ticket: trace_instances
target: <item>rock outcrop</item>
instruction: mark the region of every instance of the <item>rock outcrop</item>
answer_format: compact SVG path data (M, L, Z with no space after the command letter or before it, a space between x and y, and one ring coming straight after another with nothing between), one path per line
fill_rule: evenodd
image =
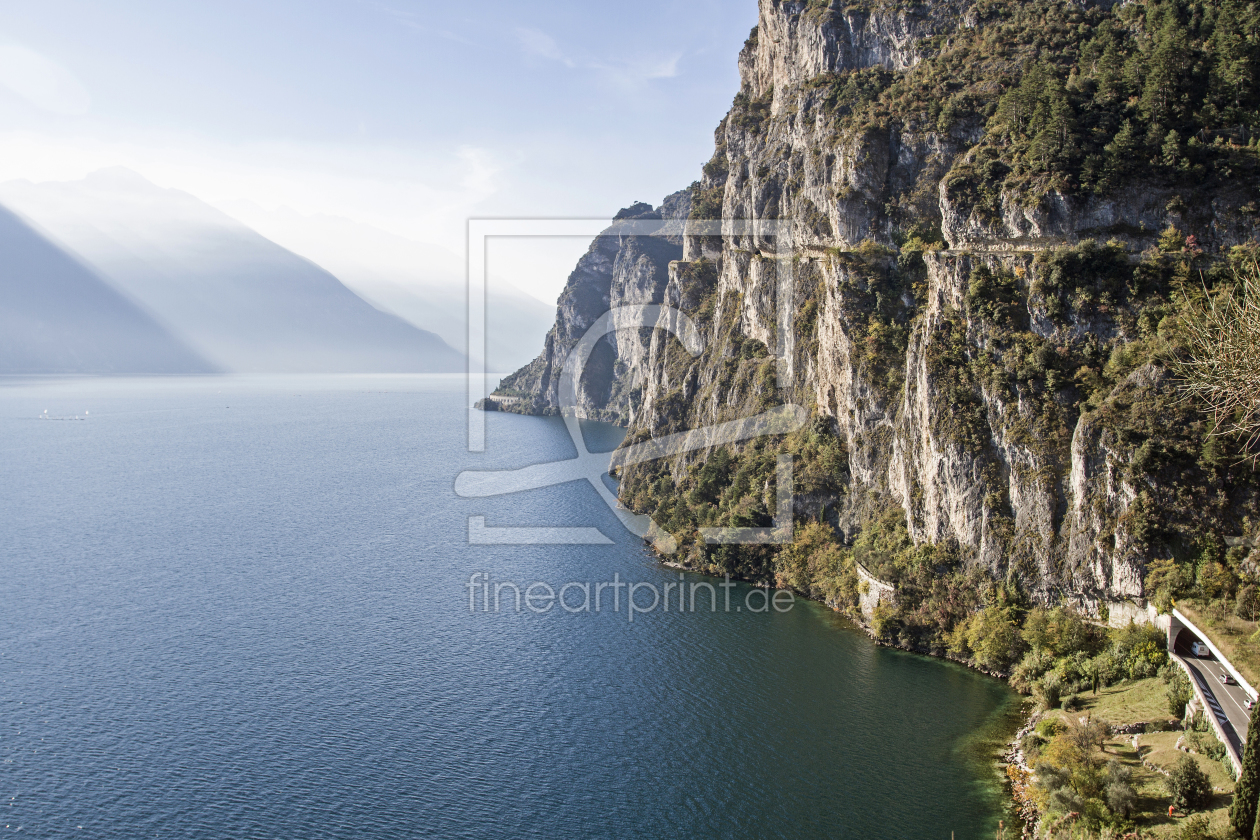
M623 302L664 302L696 319L707 343L702 355L692 359L665 330L621 332L588 367L580 397L582 415L628 424L630 441L735 419L780 402L803 404L842 445L846 463L831 466L830 480L797 496L797 515L826 519L848 542L881 511L900 507L914 542L954 544L967 564L1047 602L1065 598L1090 612L1110 601L1141 598L1147 562L1168 554L1193 515L1176 510L1187 482L1224 499L1207 515L1217 524L1255 506L1255 488L1221 488L1191 449L1203 440L1153 349L1169 328L1166 290L1156 305L1151 277L1191 265L1199 248L1215 253L1257 238L1252 181L1206 196L1188 195L1184 183L1122 184L1107 192L1076 195L1052 188L1006 186L981 201L985 113L959 109L930 120L913 111L849 119L864 103L863 83L885 90L957 34L983 25L968 2L934 2L923 6L875 5L865 10L812 0L760 0L760 22L740 54L741 90L715 135L716 149L700 180L656 210L636 204L617 218L689 218L686 235L668 240L598 239L572 274L542 356L503 383L502 393L524 396L524 411L555 412L555 377L567 349L596 317ZM661 478L694 497L698 471L710 453L679 455L650 475L657 512L676 509L659 498ZM701 219L792 220L786 242L757 234L700 235ZM792 329L783 342L789 381L776 380L776 330L782 304L790 307ZM1173 256L1157 251L1157 239L1169 228L1197 237ZM793 300L778 300L777 260L792 260ZM1149 448L1157 439L1170 459L1154 465Z
M682 190L667 197L657 209L641 202L619 211L612 225L594 240L569 277L558 303L557 321L546 337L543 352L537 359L502 381L495 394L519 398L518 402L502 405L503 410L535 414L556 414L559 410L559 380L567 354L599 317L626 305L662 303L670 262L682 256L683 223L690 211L690 191ZM630 331L619 330L600 341L588 362L579 383L577 412L581 418L623 423L633 420L636 391L641 391L651 331L646 329ZM654 236L627 234L629 222L665 222Z

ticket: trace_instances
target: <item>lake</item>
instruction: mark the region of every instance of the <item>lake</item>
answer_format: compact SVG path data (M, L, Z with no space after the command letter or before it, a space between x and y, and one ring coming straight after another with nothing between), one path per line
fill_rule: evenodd
M798 599L789 611L709 610L703 587L699 608L629 614L624 607L585 612L516 610L508 588L497 612L483 610L483 590L468 585L475 572L518 585L629 581L663 587L680 579L627 533L589 485L578 482L487 499L461 499L452 488L461 469L516 468L576 454L557 419L489 413L485 454L467 452L463 379L440 376L2 380L0 391L0 825L23 836L117 838L829 837L859 840L992 837L1007 804L991 763L996 740L1009 733L1019 699L1002 683L952 664L879 647L829 610ZM469 545L471 516L491 527L596 527L613 541L606 545ZM592 423L586 430L593 449L615 447L622 431ZM730 594L732 606L758 603L742 583ZM684 584L718 581L684 574Z

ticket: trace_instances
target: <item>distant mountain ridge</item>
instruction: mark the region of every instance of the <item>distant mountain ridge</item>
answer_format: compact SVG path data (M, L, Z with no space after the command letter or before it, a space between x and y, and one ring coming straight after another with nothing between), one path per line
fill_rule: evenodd
M369 304L323 268L279 246L187 193L160 188L127 169L99 171L78 182L36 184L18 181L0 185L0 202L35 222L55 240L98 270L111 286L218 369L236 372L459 372L465 368L464 356L439 338Z
M462 255L345 218L321 214L307 215L283 206L271 212L247 200L217 204L225 212L267 238L329 270L350 289L379 308L398 315L419 328L436 334L453 347L464 349L467 335L466 265ZM545 334L555 319L556 303L545 303L494 274L487 285L485 362L489 371L505 371L517 368L535 355L539 337Z
M86 266L52 242L13 213L0 206L0 330L0 374L160 374L216 372L217 368L185 345Z

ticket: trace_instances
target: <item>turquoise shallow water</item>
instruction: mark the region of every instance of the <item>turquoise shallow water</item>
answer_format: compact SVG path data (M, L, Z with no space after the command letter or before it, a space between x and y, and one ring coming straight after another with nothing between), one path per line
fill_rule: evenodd
M123 838L712 837L975 838L991 836L1004 804L975 732L1000 730L1014 699L1003 684L950 664L877 647L828 611L802 601L786 613L655 611L628 621L625 612L470 613L467 584L473 571L516 582L676 581L679 573L659 566L581 482L484 500L460 500L451 489L460 469L519 466L575 454L558 420L490 414L487 454L465 452L463 382L453 377L344 377L340 378L4 381L0 389L0 831L22 836ZM489 526L597 526L615 542L606 546L476 546L467 544L468 516L484 516ZM592 425L587 438L609 449L621 432ZM731 603L746 603L742 584Z

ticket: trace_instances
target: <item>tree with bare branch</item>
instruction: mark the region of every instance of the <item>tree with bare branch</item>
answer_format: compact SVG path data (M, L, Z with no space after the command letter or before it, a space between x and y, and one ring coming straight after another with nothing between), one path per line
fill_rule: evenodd
M1238 435L1253 461L1260 459L1260 263L1253 256L1235 268L1235 283L1228 283L1201 302L1191 303L1183 319L1188 353L1173 363L1185 392L1205 403L1214 420L1213 435Z

